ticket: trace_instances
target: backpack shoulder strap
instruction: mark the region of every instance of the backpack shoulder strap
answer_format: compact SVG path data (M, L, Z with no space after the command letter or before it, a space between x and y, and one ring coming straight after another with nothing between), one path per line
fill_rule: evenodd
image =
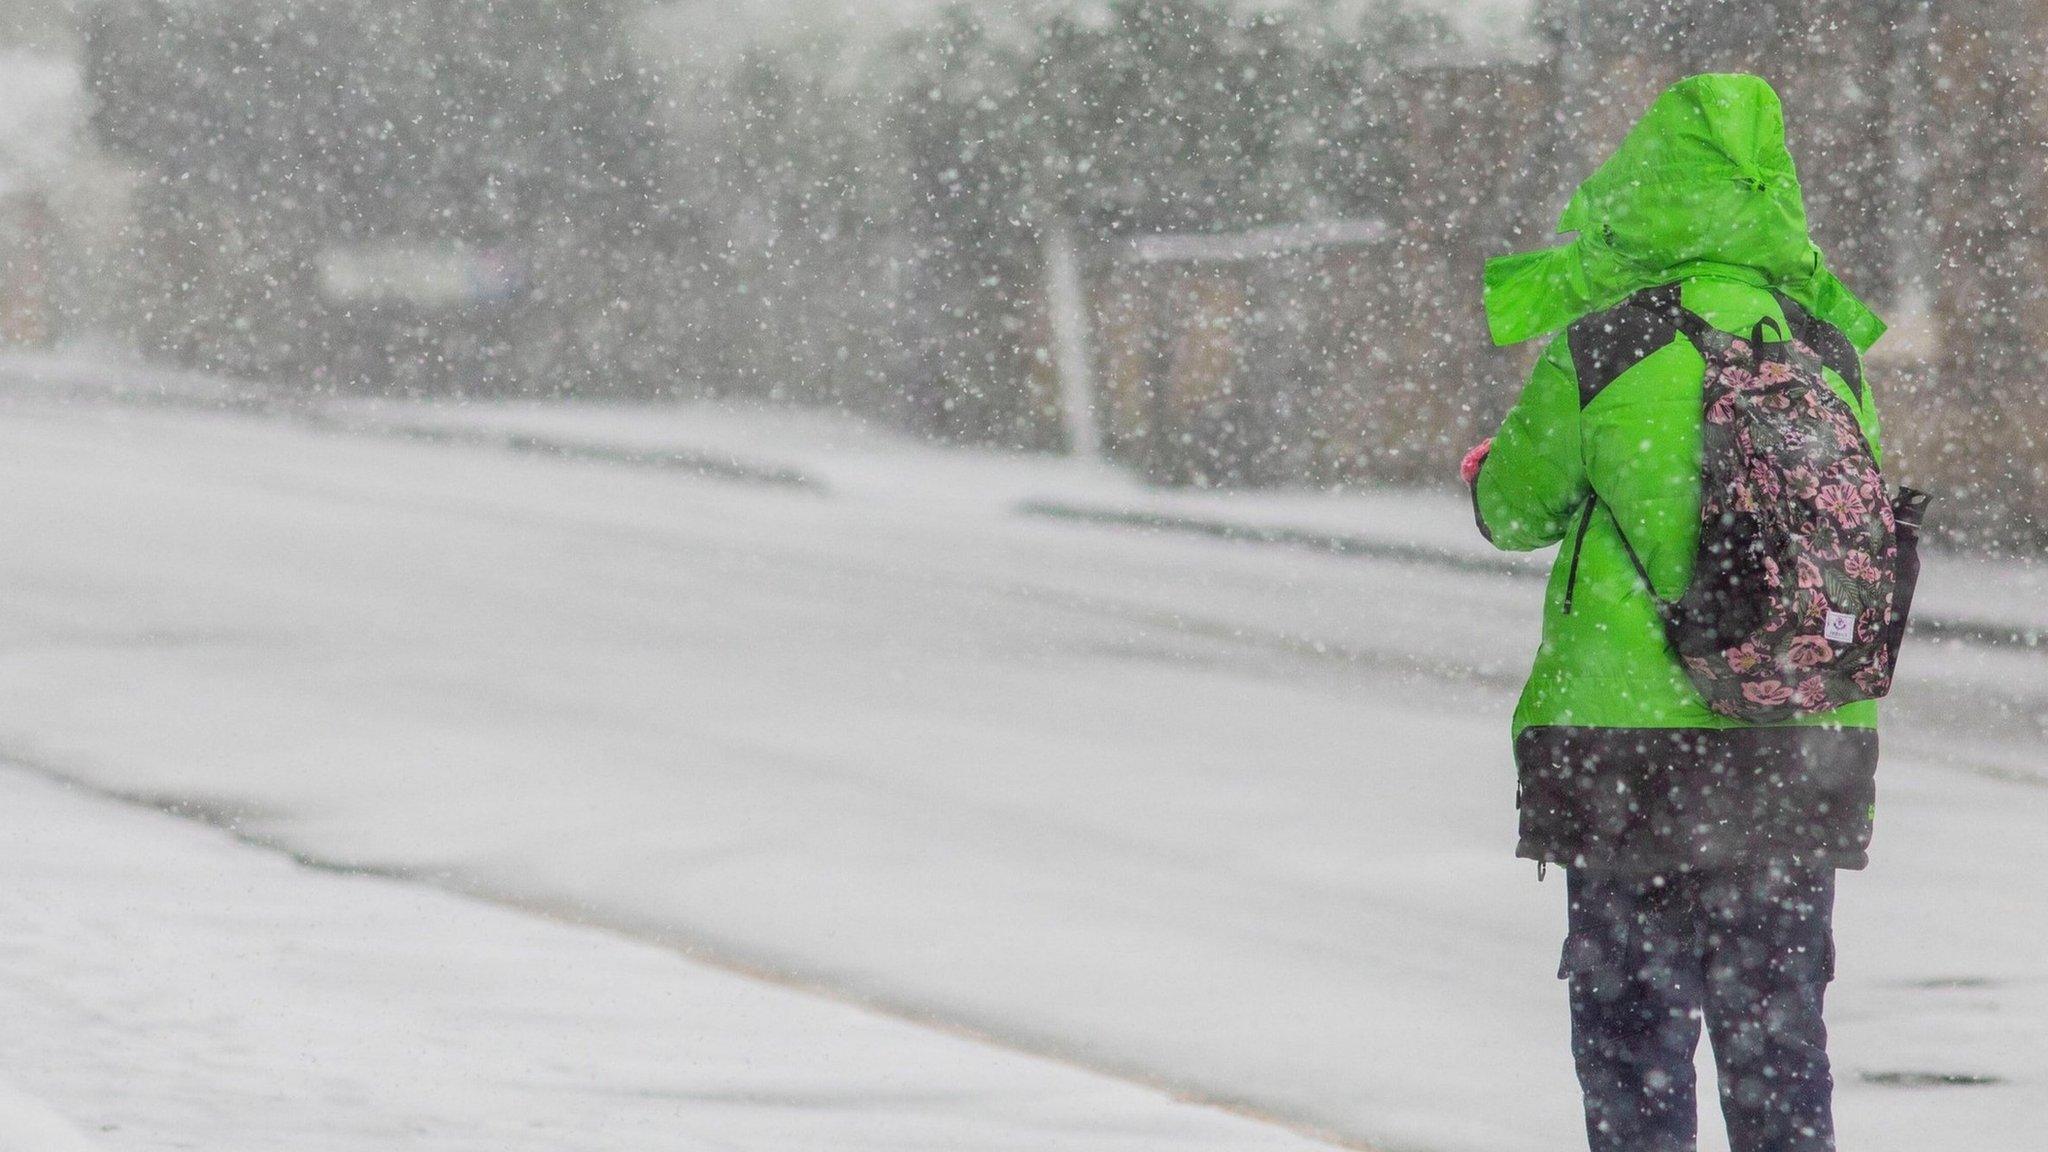
M1712 328L1703 318L1682 306L1682 284L1675 282L1640 291L1630 298L1629 305L1647 312L1674 328L1697 346Z
M1584 316L1567 328L1565 338L1579 386L1581 408L1590 404L1605 388L1644 360L1671 344L1678 335L1669 316L1659 309L1643 306L1644 293L1639 292L1609 309Z

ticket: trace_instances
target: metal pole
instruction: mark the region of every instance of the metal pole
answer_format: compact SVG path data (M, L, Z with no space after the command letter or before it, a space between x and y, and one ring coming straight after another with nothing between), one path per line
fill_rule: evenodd
M1043 239L1044 285L1053 363L1059 384L1061 414L1069 455L1084 459L1099 459L1101 452L1101 438L1096 414L1086 293L1072 231L1064 221L1056 221L1045 231Z
M1890 221L1894 284L1902 310L1925 310L1928 306L1926 276L1932 246L1928 231L1931 219L1926 202L1928 160L1925 149L1924 89L1928 44L1933 32L1930 0L1906 0L1904 16L1894 27L1894 56L1890 79L1895 186L1886 198Z

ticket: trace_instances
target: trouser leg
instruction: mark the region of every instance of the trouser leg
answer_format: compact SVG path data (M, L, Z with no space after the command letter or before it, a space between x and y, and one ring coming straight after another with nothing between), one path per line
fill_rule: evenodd
M1832 916L1835 877L1832 870L1773 867L1715 877L1701 888L1706 1015L1715 1053L1723 1112L1734 1152L1833 1152L1834 1142L1831 1112L1832 1081L1822 1016L1824 994L1833 969Z
M1693 1059L1700 1033L1701 980L1693 893L1682 877L1662 884L1652 878L1573 870L1568 873L1570 929L1560 973L1569 983L1574 1057L1584 1097L1589 1146L1595 1152L1691 1152L1696 1146L1697 1116Z

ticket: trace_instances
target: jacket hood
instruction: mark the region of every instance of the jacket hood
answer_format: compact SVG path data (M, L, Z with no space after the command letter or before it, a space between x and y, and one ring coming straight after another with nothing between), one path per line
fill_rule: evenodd
M1811 241L1796 167L1785 145L1782 109L1777 95L1761 77L1712 73L1681 80L1659 96L1610 158L1579 186L1558 223L1558 232L1578 234L1566 246L1490 259L1485 268L1485 306L1493 340L1503 346L1560 330L1586 314L1611 307L1637 291L1701 273L1729 276L1786 293L1866 350L1884 333L1885 324L1828 271L1820 251Z

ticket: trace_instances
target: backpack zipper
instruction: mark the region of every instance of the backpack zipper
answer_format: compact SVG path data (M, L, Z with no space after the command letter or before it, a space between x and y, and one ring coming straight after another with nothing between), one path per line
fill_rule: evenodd
M1573 612L1576 584L1584 541L1591 523L1596 497L1589 495L1582 507L1581 521L1574 539L1572 557L1568 571L1567 583L1562 606L1562 613L1569 614Z

